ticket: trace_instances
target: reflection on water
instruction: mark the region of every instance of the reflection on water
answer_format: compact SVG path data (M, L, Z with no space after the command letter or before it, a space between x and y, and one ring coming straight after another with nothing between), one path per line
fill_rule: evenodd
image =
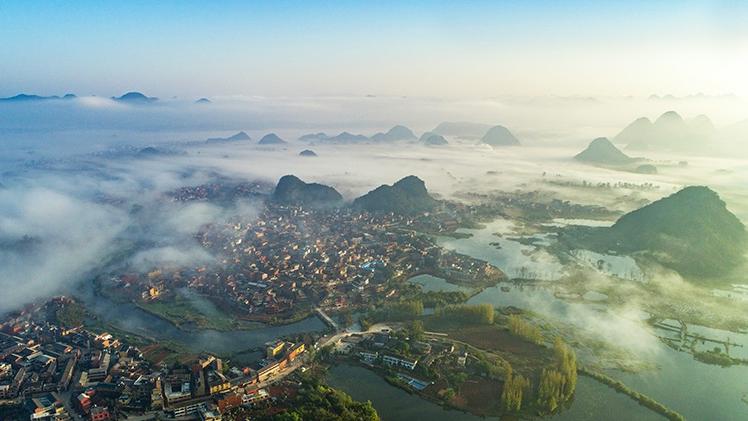
M233 353L260 346L269 341L286 336L311 332L319 332L325 330L325 324L314 315L295 323L279 326L268 326L250 330L217 331L208 329L191 331L182 330L165 320L145 311L131 303L118 303L100 295L95 295L92 286L88 285L75 295L84 302L87 307L103 321L112 324L117 328L159 341L171 341L182 345L194 352L204 351L224 356Z
M557 279L562 275L563 267L559 260L544 250L534 246L521 244L517 241L502 237L506 234L510 234L512 225L511 221L499 218L480 229L460 229L459 232L472 234L471 238L459 238L439 237L436 242L445 248L486 261L500 268L511 277L530 279L552 280ZM534 236L541 242L548 238L540 236ZM496 233L503 234L500 238Z
M470 293L472 289L449 283L445 279L427 274L423 274L412 277L408 281L408 282L420 285L422 290L425 292L452 292L461 291L466 293Z
M586 264L602 273L624 279L644 282L645 278L644 274L639 267L634 259L628 256L617 256L597 253L592 251L580 249L572 251L572 255L579 261Z
M513 306L536 312L547 317L569 323L597 334L602 338L624 348L630 347L640 341L647 342L648 351L639 355L642 359L653 363L659 369L641 373L628 373L615 370L608 373L634 389L651 397L692 420L729 420L748 419L748 406L741 399L748 391L748 366L720 367L699 362L687 353L674 350L661 343L650 329L646 328L636 314L625 318L607 309L603 304L565 301L556 297L549 288L537 287L513 287L506 291L494 286L471 298L469 303L490 303L496 306ZM474 235L470 238L450 241L450 245L462 253L497 264L502 269L501 262L511 262L516 257L498 256L489 243L494 241L493 229L491 225L482 230L470 230ZM707 337L730 338L732 342L748 345L748 336L709 328L689 326L689 332L703 332ZM730 355L745 355L746 348L734 347ZM609 419L609 414L605 413L588 419ZM632 413L625 413L625 418L634 419L638 417ZM579 388L578 399L583 398L584 390Z
M424 421L447 420L463 421L498 420L498 417L480 417L454 410L449 410L389 384L378 375L362 367L344 364L330 368L326 378L330 385L340 389L351 395L354 399L363 401L370 400L383 421ZM639 405L628 397L585 377L580 377L577 386L577 393L571 407L549 418L556 420L640 420L661 420L660 416Z

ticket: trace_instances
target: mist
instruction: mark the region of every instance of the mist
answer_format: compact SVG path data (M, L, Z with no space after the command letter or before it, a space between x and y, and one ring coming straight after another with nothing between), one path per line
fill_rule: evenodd
M113 265L144 273L154 268L211 265L216 258L193 238L205 224L222 223L236 216L251 221L261 213L262 203L242 200L225 203L175 201L168 193L179 188L213 182L262 182L273 186L282 175L293 174L306 181L331 185L349 201L375 188L412 174L421 177L434 197L461 202L471 202L465 193L536 191L574 203L599 205L624 213L690 185L708 182L741 220L748 221L748 198L743 181L748 179L748 161L738 156L746 151L741 137L726 142L737 152L726 157L716 153L711 156L655 151L641 153L660 168L653 176L587 165L571 159L594 137L613 136L634 118L645 115L653 119L663 112L675 108L686 117L707 113L717 126L734 129L741 117L731 105L743 101L733 97L661 100L554 98L527 99L511 98L464 101L400 98L339 98L311 99L219 98L211 104L197 104L184 100L167 100L151 105L124 105L100 98L82 98L69 103L46 102L34 105L1 104L0 123L3 153L0 203L0 287L6 292L0 300L0 311L8 311L53 294L69 293L103 268ZM403 123L420 135L443 121L466 121L505 125L521 140L521 147L493 148L470 138L448 137L449 145L429 148L416 142L345 144L297 141L301 134L324 131L332 135L344 131L369 135ZM658 353L658 341L637 319L645 307L635 300L616 310L616 316L603 318L587 307L571 307L579 326L599 339L618 343L624 334L629 351L636 353ZM607 193L573 187L578 183L651 183L657 187L648 191L622 187ZM243 129L253 140L206 145L205 138L232 135ZM267 147L256 145L258 138L273 131L289 142L283 146ZM145 146L155 146L164 152L150 157L132 153ZM306 158L297 154L304 149L313 149L319 157ZM601 283L610 282L606 276L598 274ZM676 164L687 160L686 168Z

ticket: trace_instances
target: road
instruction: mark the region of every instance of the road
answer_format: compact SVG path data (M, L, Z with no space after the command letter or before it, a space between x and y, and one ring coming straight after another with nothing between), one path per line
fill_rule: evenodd
M355 334L364 334L368 335L378 333L384 331L391 331L391 327L389 325L382 323L378 323L373 325L366 331L356 332L342 331L334 333L332 336L324 336L317 341L316 347L320 349L328 345L337 343L338 341Z

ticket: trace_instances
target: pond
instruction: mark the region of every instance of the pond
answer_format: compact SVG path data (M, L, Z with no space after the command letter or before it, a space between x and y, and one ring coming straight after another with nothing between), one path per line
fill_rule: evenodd
M500 268L511 277L548 280L558 279L562 275L563 267L557 258L541 248L531 245L526 245L506 237L512 235L512 222L500 218L479 229L459 229L458 232L472 235L468 238L437 237L437 243L442 247L486 261ZM535 235L532 241L542 243L548 240L547 236Z
M609 375L624 382L628 386L653 398L683 415L688 419L699 420L729 420L748 419L748 405L741 400L748 392L748 367L743 365L724 368L699 362L687 353L674 350L663 344L655 335L664 333L651 329L643 320L646 315L634 310L624 314L608 310L602 303L569 302L558 298L549 287L513 286L507 291L503 284L504 290L498 287L489 288L470 299L468 303L489 303L497 307L512 306L532 311L541 315L573 325L582 330L619 347L636 351L637 356L646 362L652 363L657 369L639 373L629 373L616 370L608 371ZM473 237L451 241L451 246L465 254L497 264L502 269L501 262L512 260L507 258L499 258L492 252L485 252L491 247L493 227L489 224L485 229L475 230ZM689 333L701 333L708 337L727 339L745 346L732 348L731 355L738 356L746 355L748 336L720 330L689 325ZM627 419L637 419L633 414L628 414ZM578 398L586 392L580 388ZM703 349L714 348L712 344Z
M92 286L88 285L79 290L76 296L84 302L88 309L106 323L110 323L119 329L159 341L171 341L179 344L194 352L207 352L225 356L260 346L269 341L286 336L307 333L324 331L327 327L318 317L312 316L297 322L285 325L275 326L260 325L257 329L220 331L207 329L201 330L184 330L167 321L144 310L131 303L119 303L94 292Z
M417 275L408 279L408 282L420 285L422 290L425 292L452 292L461 291L470 294L471 289L447 282L445 279L431 275L425 274Z
M327 380L330 385L351 395L354 399L363 401L370 400L383 421L423 421L446 420L463 421L498 420L498 417L481 417L458 411L445 408L391 385L374 372L362 367L344 364L330 368L327 375ZM660 420L664 418L641 406L626 396L588 378L580 376L577 386L577 393L569 408L546 419L561 420L629 420L633 419L646 421L651 420Z

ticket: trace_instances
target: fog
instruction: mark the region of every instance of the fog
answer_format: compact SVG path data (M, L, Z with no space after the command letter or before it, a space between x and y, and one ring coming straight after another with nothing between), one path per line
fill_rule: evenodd
M213 97L211 104L194 104L192 100L170 99L147 105L128 105L97 97L29 103L0 103L0 289L0 311L12 310L36 299L71 290L127 249L125 265L144 271L161 264L176 265L210 263L214 258L192 237L203 224L225 221L235 215L250 219L257 216L259 204L242 201L228 204L175 202L164 193L175 189L220 180L276 182L284 174L294 174L306 181L331 184L348 200L412 173L421 177L435 196L465 202L465 192L545 191L558 198L584 204L597 204L625 212L691 184L707 184L722 195L731 211L748 222L748 163L746 149L744 100L735 97L696 97L667 99L603 98L489 98L476 100L382 97L274 98ZM706 113L724 135L709 155L694 155L649 151L640 153L658 166L659 174L647 175L584 165L570 159L595 137L613 136L636 117L645 116L654 119L667 110L675 110L687 118ZM347 144L305 143L295 140L304 133L323 131L335 135L343 130L368 135L404 123L418 135L444 121L469 121L507 126L522 142L520 147L492 148L473 139L448 138L449 146L427 147L414 142ZM645 191L622 188L609 193L573 187L578 182L652 183L659 188ZM230 135L244 129L253 140L207 145L205 138ZM273 131L290 143L276 147L260 147L255 141ZM164 153L144 157L132 152L146 145L155 145ZM314 158L298 157L299 151L310 148L320 156ZM680 161L689 161L686 167L676 165Z

